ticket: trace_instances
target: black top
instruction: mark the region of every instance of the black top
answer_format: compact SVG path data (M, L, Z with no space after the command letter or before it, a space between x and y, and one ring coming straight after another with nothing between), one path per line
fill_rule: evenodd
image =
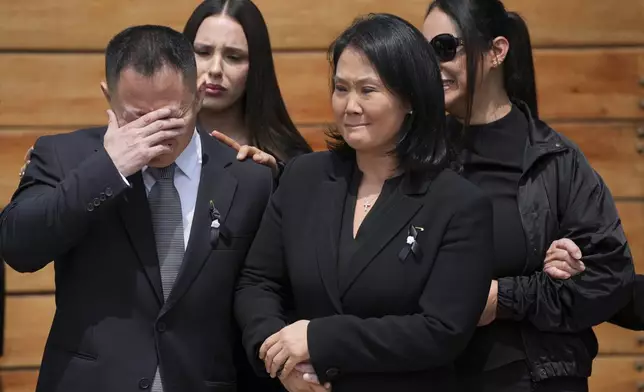
M527 141L529 123L524 114L514 106L509 114L493 123L469 126L463 145L464 176L481 188L492 199L494 219L494 245L496 257L493 269L494 277L519 276L523 274L527 258L525 236L519 213L517 201L518 182L522 173L522 164ZM519 327L515 322L497 320L489 326L478 328L465 356L469 357L468 361L477 361L475 368L492 369L525 358ZM460 131L461 124L453 120L450 125L455 128L453 132Z
M344 205L342 219L339 245L338 262L338 276L341 278L348 275L347 270L355 253L366 240L377 228L376 224L378 217L386 211L391 203L388 203L392 195L396 192L403 177L402 175L391 178L385 181L380 194L369 212L368 212L354 238L353 234L354 218L357 201L358 190L363 174L356 166L353 171Z

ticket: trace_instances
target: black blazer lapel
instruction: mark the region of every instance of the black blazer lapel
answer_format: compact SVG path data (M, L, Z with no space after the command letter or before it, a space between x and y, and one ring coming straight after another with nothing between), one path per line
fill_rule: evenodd
M313 238L316 242L316 256L319 272L326 290L335 309L339 314L343 314L339 292L338 271L337 267L339 246L343 209L353 168L350 162L335 160L333 166L329 168L329 179L323 182L318 189L317 195L313 205L316 210L314 222L317 222L317 234Z
M199 187L190 235L183 262L177 279L163 308L161 314L167 312L185 293L198 275L205 262L213 249L210 240L210 229L211 225L210 210L210 200L221 215L220 220L222 227L226 227L226 220L237 186L237 180L225 168L233 162L229 157L236 158L229 151L211 136L200 133L202 148L202 166Z
M419 183L412 183L410 176L407 175L401 184L401 188L391 196L393 199L388 207L378 219L373 222L378 228L355 253L347 270L347 275L341 280L342 284L339 289L341 298L345 295L355 281L374 259L389 243L401 230L407 230L409 224L412 218L416 215L423 205L423 199L420 197L412 197L412 195L423 194L428 190L430 179L419 180ZM402 242L400 246L400 250L406 245Z
M145 186L143 182L141 171L127 178L132 186L125 194L119 205L119 210L120 216L128 234L132 246L135 250L151 285L156 294L160 305L163 303L163 296L158 258L152 223L151 213L149 207Z

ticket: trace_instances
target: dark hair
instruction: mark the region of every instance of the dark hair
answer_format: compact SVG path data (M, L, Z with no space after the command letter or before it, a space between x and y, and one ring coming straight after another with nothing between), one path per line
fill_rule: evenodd
M349 47L361 52L367 57L387 89L411 108L411 113L407 114L399 131L399 135L395 148L392 152L397 158L399 167L406 171L432 174L450 165L454 160L453 150L449 144L445 121L444 95L438 61L430 45L419 30L405 20L391 14L371 14L355 20L353 24L334 41L329 49L329 57L334 77L340 56ZM353 152L336 128L327 132L331 139L328 146L334 151L345 154Z
M170 67L180 72L187 87L196 92L197 74L195 57L193 51L192 46L182 34L168 27L153 25L142 25L127 28L112 38L108 44L105 53L105 66L106 78L109 89L113 90L117 85L121 72L130 66L137 72L145 76L151 76L165 66Z
M477 83L477 71L484 51L490 50L494 38L503 36L510 42L510 47L503 64L503 72L504 86L511 100L526 102L534 117L538 117L538 110L534 66L530 38L528 28L524 20L517 14L513 12L507 12L502 2L498 0L436 0L429 6L426 16L437 7L451 17L460 30L467 58L467 89L468 99L465 126L469 126L475 87Z
M288 114L278 84L272 54L269 36L266 24L259 9L250 0L206 0L196 8L185 25L183 33L193 46L199 27L206 18L214 15L225 14L238 22L242 27L248 41L249 55L249 68L243 101L245 123L249 130L251 144L284 160L299 154L313 151L310 146L298 131Z

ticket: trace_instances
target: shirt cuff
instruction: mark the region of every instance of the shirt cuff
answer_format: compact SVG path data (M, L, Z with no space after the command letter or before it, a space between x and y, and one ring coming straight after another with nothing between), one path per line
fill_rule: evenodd
M126 186L131 188L131 185L124 175L120 172L119 173L119 174L123 180L126 185Z

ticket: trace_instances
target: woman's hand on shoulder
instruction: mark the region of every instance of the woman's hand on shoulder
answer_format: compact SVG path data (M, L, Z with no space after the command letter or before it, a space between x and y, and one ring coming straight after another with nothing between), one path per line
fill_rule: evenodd
M585 266L581 259L582 255L581 251L577 245L571 240L566 238L562 238L553 242L546 253L543 271L549 276L554 279L568 279L584 271Z
M277 161L275 157L253 146L245 145L242 146L233 139L226 135L215 130L216 131L212 131L211 135L223 143L233 148L237 151L237 158L240 162L247 158L251 158L257 163L267 166L272 170L274 178L279 172Z
M21 179L24 175L27 167L30 162L31 154L34 149L32 145L27 151L24 157L24 161L19 173L19 176Z

